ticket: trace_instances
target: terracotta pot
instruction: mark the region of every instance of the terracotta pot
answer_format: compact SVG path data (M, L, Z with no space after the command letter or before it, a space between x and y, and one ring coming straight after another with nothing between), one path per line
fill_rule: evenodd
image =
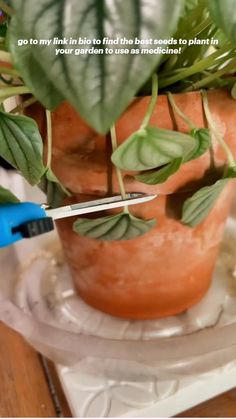
M230 203L234 183L229 185L224 191L206 220L194 229L183 225L174 217L181 201L185 198L184 190L193 190L207 172L211 164L211 154L207 153L198 159L183 165L179 172L162 185L148 186L133 180L128 172L124 173L127 191L135 191L160 194L157 198L149 203L135 206L130 209L133 214L147 219L157 218L157 226L144 236L128 241L107 242L81 237L72 231L73 219L66 219L57 224L67 260L69 264L76 289L84 300L98 309L116 316L137 319L148 319L177 314L185 310L200 300L204 295L209 287ZM53 115L54 146L53 151L53 168L59 179L77 195L75 200L86 200L86 194L97 196L119 192L115 173L109 162L110 149L105 137L98 135L82 121L66 102ZM236 103L226 91L210 91L209 96L209 105L214 118L231 149L236 154L235 122L236 116ZM119 144L125 140L134 130L138 129L146 110L149 98L137 98L116 124ZM160 96L150 124L169 129L177 129L183 132L189 131L182 120L174 116L170 110L165 96ZM200 94L196 93L175 95L176 102L198 127L206 126ZM225 164L225 154L213 138L213 146L216 166L221 167Z

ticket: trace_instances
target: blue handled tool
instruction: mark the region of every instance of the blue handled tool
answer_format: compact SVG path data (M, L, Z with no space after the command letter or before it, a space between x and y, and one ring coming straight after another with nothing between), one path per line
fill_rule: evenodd
M157 195L145 195L138 193L132 193L130 194L126 194L127 199L123 199L121 196L117 196L96 200L61 207L54 209L46 208L45 206L30 202L10 204L4 204L0 205L0 247L5 247L25 238L31 238L48 232L54 230L54 220L79 215L86 214L94 212L107 210L115 208L147 202L155 198Z

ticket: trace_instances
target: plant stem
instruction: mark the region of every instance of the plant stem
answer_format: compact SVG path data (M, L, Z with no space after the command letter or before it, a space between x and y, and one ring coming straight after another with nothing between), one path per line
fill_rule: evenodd
M192 122L181 110L177 105L172 94L170 92L167 94L170 103L174 111L178 115L183 119L190 129L191 130L196 128L194 124Z
M206 91L203 90L201 93L202 94L203 104L204 110L209 127L219 143L223 149L226 155L229 166L229 167L233 167L236 165L233 154L228 146L219 132L218 127L216 126L211 114L210 110Z
M52 154L52 126L51 111L50 111L46 109L46 114L47 132L47 158L46 169L50 169L51 168Z
M159 87L161 87L162 88L175 83L183 79L208 68L215 63L216 58L221 57L224 53L229 52L233 49L228 45L227 45L218 50L207 57L201 60L193 65L174 75L166 78L159 79ZM227 60L227 57L225 57L225 60Z
M9 6L2 0L0 0L0 10L1 8L3 12L10 16L14 15L13 14L13 9Z
M212 19L209 17L205 19L196 26L188 33L186 33L185 38L186 39L192 39L199 35L202 31L206 30L206 28L210 28L210 27L212 24Z
M15 96L22 94L26 94L31 93L28 87L24 86L12 86L10 87L5 87L1 89L0 90L0 101L2 101L10 97Z
M16 70L15 69L2 66L0 66L0 74L7 74L18 77L19 76L20 76L19 72Z
M121 193L122 199L126 199L127 197L126 195L125 188L121 171L118 167L115 166L119 187ZM111 138L112 148L113 152L117 149L117 145L116 130L114 125L110 128ZM123 211L129 213L128 206L125 206Z
M195 83L192 84L192 86L185 89L184 92L186 92L194 90L198 90L210 83L219 78L230 71L235 70L236 66L236 59L234 59L227 65L220 70L217 71L212 74L211 74Z
M176 33L176 38L179 38L186 34L190 32L191 33L193 29L192 28L197 25L194 23L200 20L202 21L207 19L206 18L204 14L204 9L202 5L200 4L198 5L188 13L188 19L185 18L181 23L179 28Z
M6 87L6 84L4 83L0 83L0 91L1 89Z
M235 58L235 52L236 50L231 50L227 55L223 55L221 58L217 59L216 63L211 66L209 71L213 72L215 70L220 69L221 64L229 63L231 58Z
M69 197L73 196L72 195L72 193L67 190L65 186L57 179L57 182L60 186L62 190L65 194L66 195Z
M23 102L18 105L9 112L13 114L14 114L22 111L29 106L35 103L36 101L37 103L37 99L34 97L32 97Z
M140 129L145 129L148 125L153 112L157 101L158 91L158 78L156 73L154 73L152 77L152 94L150 102L148 106L147 111L144 118L142 123Z
M47 133L47 156L46 171L49 170L51 170L52 156L52 122L51 111L50 111L46 109L46 113ZM56 177L57 182L60 186L63 191L67 196L71 196L71 194L57 178Z
M204 36L204 32L209 31L209 30L212 26L212 22L211 18L206 18L208 19L203 19L203 21L201 22L189 32L188 31L184 37L184 38L188 40L198 37L204 38L206 37L210 38L210 35L208 35ZM182 45L181 48L181 55L177 56L177 66L179 62L181 63L185 60L185 56L188 52L194 46L189 46L188 44L186 45ZM177 47L181 46L178 43ZM182 34L179 36L181 37L184 35Z

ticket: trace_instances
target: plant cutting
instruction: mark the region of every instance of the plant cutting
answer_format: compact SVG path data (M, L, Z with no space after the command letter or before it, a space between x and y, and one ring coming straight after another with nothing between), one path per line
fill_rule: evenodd
M234 125L236 109L235 94L236 49L233 0L189 0L181 1L163 0L156 2L117 2L65 0L61 2L46 1L0 1L0 7L5 12L0 42L1 76L0 97L2 101L12 96L21 96L21 102L10 112L0 111L0 155L22 173L31 184L38 185L46 192L49 204L55 207L65 202L118 194L125 197L128 192L158 193L153 202L105 214L58 222L58 229L77 290L83 299L97 308L117 316L133 318L150 318L171 315L181 312L200 300L209 287L232 194L233 180L236 176ZM71 54L56 53L58 39L65 43L71 39L103 45L104 54L80 54L84 45L70 44ZM151 40L174 42L179 54L147 54L153 47ZM15 202L17 198L3 188L0 190L1 202ZM105 54L103 39L118 40L111 48L113 53ZM141 40L146 53L139 47L137 53L132 53L134 39ZM126 46L128 54L115 54L115 48L123 50L123 40L132 40Z

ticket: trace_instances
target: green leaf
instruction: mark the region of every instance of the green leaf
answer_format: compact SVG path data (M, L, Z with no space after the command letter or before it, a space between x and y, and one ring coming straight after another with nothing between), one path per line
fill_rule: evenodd
M189 155L191 155L196 148L197 142L192 136L174 131L167 130L154 127L148 127L145 129L141 129L130 136L124 143L119 146L112 156L112 160L115 165L121 169L137 171L142 170L147 170L159 167L172 161L173 160L180 158L187 160Z
M142 235L146 233L156 224L156 220L145 220L139 219L128 213L121 213L121 214L103 217L102 218L92 219L82 218L77 220L74 224L74 231L82 236L84 236L95 239L104 240L126 240L133 239Z
M8 190L1 186L0 187L0 204L12 203L16 203L19 202L19 199Z
M192 130L191 129L190 135L194 137L197 142L197 146L193 153L189 159L189 160L193 160L199 157L205 153L209 148L211 145L211 135L209 129L205 128L197 128Z
M37 184L45 171L42 158L43 148L43 144L37 125L33 119L24 116L14 115L0 111L0 155L20 172L31 185Z
M208 4L212 17L214 20L217 26L221 27L222 29L225 33L232 41L236 42L236 13L235 0L208 0Z
M223 47L224 47L225 44L229 41L227 36L226 36L225 32L223 32L221 28L218 27L215 34L214 38L218 40L218 44L217 46L218 48Z
M231 179L236 178L236 166L231 167L233 166L229 167L227 167L224 173L223 179L224 178L229 178Z
M188 13L193 9L197 7L198 5L198 0L185 0L184 7L185 5L185 11Z
M32 46L28 45L24 45L20 47L20 53L18 54L18 50L17 43L18 39L24 39L25 37L22 26L14 16L11 21L9 31L9 49L13 57L14 64L15 68L19 71L22 76L25 83L37 98L47 109L51 110L58 106L63 99L62 95L58 91L48 77L47 72L44 71L39 61L36 60Z
M225 186L228 182L236 177L236 166L232 167L228 167L225 172L223 178L217 181L212 185L204 187L199 190L186 200L183 206L182 215L181 221L188 226L193 227L201 223L208 214L213 207L220 194Z
M61 95L73 105L87 122L99 132L105 133L123 112L139 89L157 66L161 58L161 54L115 54L115 50L125 49L139 49L140 45L121 44L121 39L168 39L175 30L182 8L182 0L160 0L156 2L152 0L128 0L124 1L112 0L107 1L103 0L41 0L37 2L30 0L13 0L17 22L22 27L22 38L51 39L57 37L61 39L86 39L91 40L91 44L69 45L31 45L32 54ZM34 87L36 97L40 96L40 82L44 84L41 78L37 83L28 63L24 67L23 58L21 67L23 78L31 77L31 83ZM93 47L101 50L101 54L74 54ZM12 50L15 62L20 61L21 47L15 46ZM105 37L113 40L117 40L118 44L101 45ZM72 54L55 54L57 49L72 49ZM149 51L157 46L146 43L141 46ZM104 48L110 48L113 54L104 54ZM93 39L101 41L100 45L94 43Z
M178 171L183 161L183 159L182 158L178 158L156 171L154 171L135 176L137 180L146 184L153 185L163 183L171 176Z
M46 194L47 198L47 204L51 206L49 207L55 208L59 207L63 202L66 196L69 196L65 193L65 189L60 185L60 183L54 174L51 169L48 169L41 179L40 183L39 184L40 189Z
M211 144L211 140L210 131L204 127L199 129L195 129L191 130L190 135L196 140L195 147L194 151L184 159L181 157L175 159L160 169L156 171L154 171L135 176L136 179L144 183L152 185L157 184L163 183L172 175L178 171L182 163L198 158L208 150Z

